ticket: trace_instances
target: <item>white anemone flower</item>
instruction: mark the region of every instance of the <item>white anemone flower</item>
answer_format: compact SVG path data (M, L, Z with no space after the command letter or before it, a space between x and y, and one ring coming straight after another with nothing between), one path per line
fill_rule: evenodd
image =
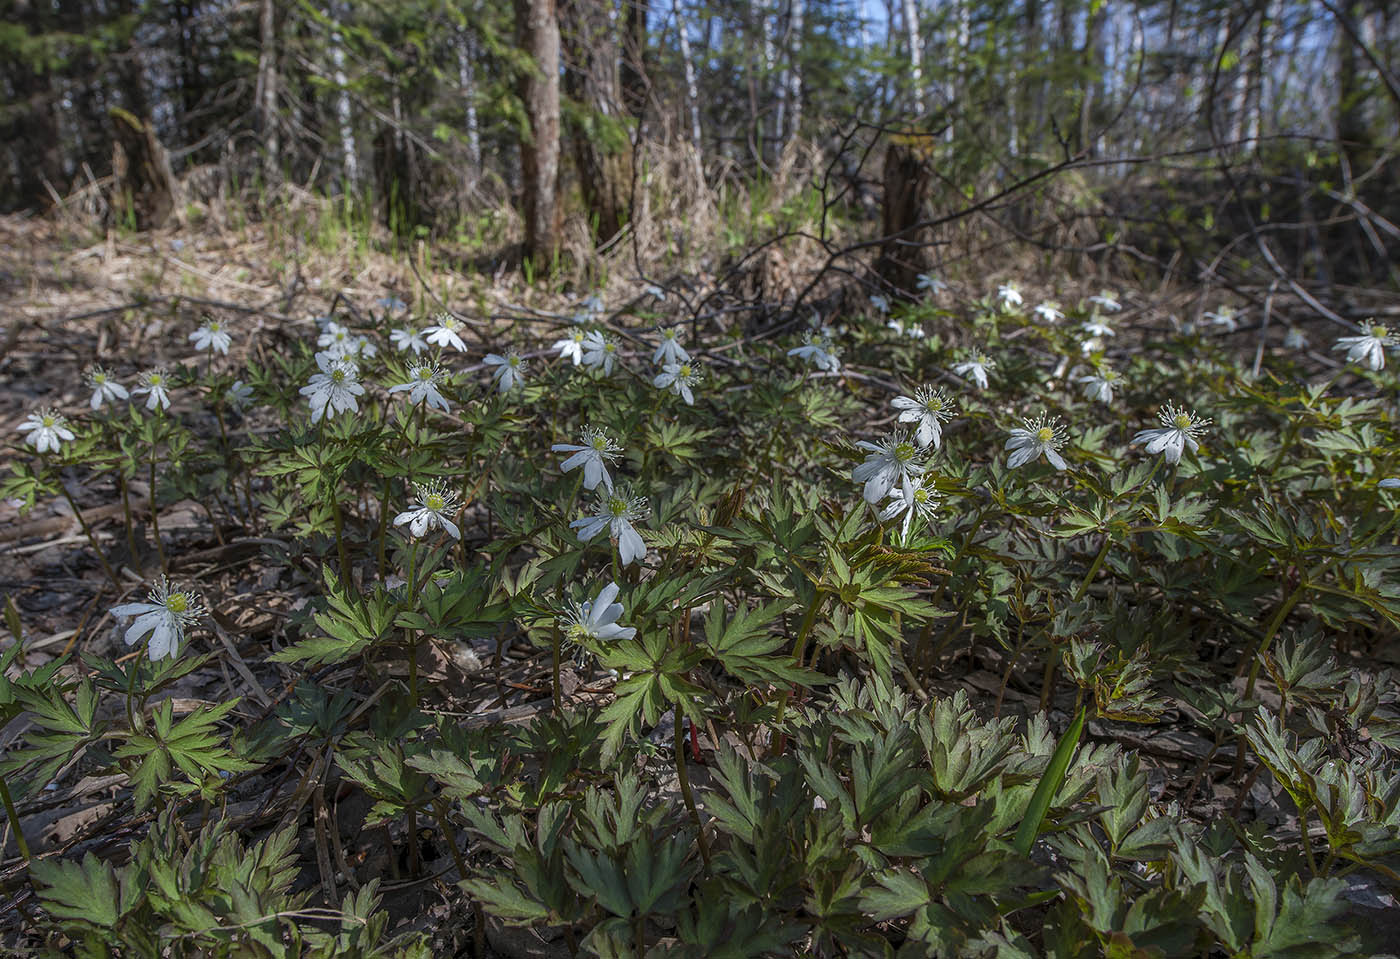
M940 279L926 273L918 275L917 282L918 289L935 295L948 289L947 283Z
M206 613L200 597L192 591L172 589L167 579L162 576L148 594L148 602L121 604L110 609L111 614L120 619L135 617L135 621L126 630L123 638L126 645L135 645L149 635L147 651L152 661L167 657L174 658L188 628L196 624Z
M688 351L679 343L680 327L672 327L660 331L660 342L653 356L652 362L657 365L677 364L687 362L691 359Z
M1034 313L1043 320L1049 323L1056 323L1065 318L1064 314L1057 304L1050 302L1042 302L1035 307Z
M880 314L888 314L891 306L889 298L882 294L874 294L869 297L870 305Z
M467 348L458 331L463 328L463 324L452 315L444 312L439 314L436 318L436 324L425 328L423 332L428 343L437 346L445 348L449 346L459 352L466 352Z
M646 545L632 524L647 515L647 499L643 497L632 497L629 490L620 487L614 490L599 494L594 513L572 521L570 527L577 530L581 541L590 541L605 529L609 529L610 537L617 540L620 563L625 566L646 556Z
M1036 418L1023 420L1023 427L1011 429L1011 436L1004 448L1014 451L1008 460L1008 468L1016 468L1039 457L1042 453L1056 470L1067 469L1067 464L1058 451L1066 442L1065 430L1057 418L1048 419L1042 414Z
M1084 393L1087 398L1108 404L1113 402L1113 389L1122 383L1124 378L1119 372L1104 365L1091 373L1078 377L1076 381L1081 384Z
M127 389L115 381L107 370L100 366L94 365L87 370L86 379L93 392L90 401L91 410L97 410L106 402L112 402L128 399L129 395Z
M397 351L403 352L411 350L416 356L430 349L424 338L422 332L412 327L405 328L396 328L390 332L390 341Z
M610 493L614 488L613 481L607 469L608 465L615 462L622 451L622 447L611 438L604 429L587 426L582 433L582 444L553 444L552 451L556 453L571 453L560 466L561 471L566 473L583 466L583 488L593 491L601 482Z
M674 393L682 397L687 405L694 405L693 387L697 385L703 376L698 365L688 361L665 364L662 372L654 378L653 385L659 389L669 389Z
M317 344L320 349L330 353L337 358L354 355L355 335L351 329L333 320L329 320L318 337Z
M834 372L840 369L839 352L833 343L830 334L824 328L820 331L808 331L804 333L803 345L786 351L788 356L796 356L825 371Z
M345 358L333 358L323 353L316 356L320 371L312 376L308 385L300 389L300 394L308 398L312 423L317 424L324 416L333 416L345 411L358 412L357 396L365 393L365 387L358 382L358 368L352 360Z
M444 376L443 371L432 363L413 364L409 369L409 381L391 386L387 392L391 394L408 391L411 404L426 402L428 407L450 412L449 404L439 391L438 387Z
M1285 336L1283 343L1284 348L1295 350L1305 350L1309 348L1310 342L1306 334L1300 329L1296 327L1289 327Z
M1238 330L1238 321L1239 315L1227 304L1216 311L1208 311L1203 314L1204 318L1209 320L1215 326L1223 328L1225 332L1232 333Z
M1089 302L1095 306L1108 312L1118 312L1122 307L1115 294L1108 291L1102 291L1101 293L1089 297Z
M877 444L861 440L855 445L867 451L866 460L852 469L852 481L864 484L863 495L866 502L876 506L897 486L907 495L911 495L915 480L922 476L926 466L917 460L919 449L903 429L892 432Z
M226 355L231 345L231 336L222 321L209 317L199 328L190 334L189 339L199 351L217 352Z
M432 529L440 528L455 540L460 540L460 529L449 517L457 510L457 496L442 481L433 480L422 484L415 483L416 507L398 514L393 522L395 526L407 524L413 539L421 538Z
M595 600L571 604L560 620L565 639L576 644L584 640L597 640L632 639L636 634L636 628L620 626L617 622L625 609L616 599L620 590L617 583L612 582L602 588Z
M585 298L580 307L580 312L589 317L595 319L599 318L606 310L605 304L601 296L595 293Z
M916 423L915 440L920 448L938 448L941 442L942 424L950 420L956 412L956 404L943 389L928 386L920 386L912 397L900 395L891 401L891 406L900 411L899 423Z
M131 392L136 395L146 395L145 407L149 412L158 409L168 409L171 404L168 392L170 384L170 374L163 368L155 368L144 371L138 375L138 384Z
M377 299L376 304L385 310L391 312L401 311L407 309L407 305L405 301L396 296L387 296Z
M1386 326L1372 322L1365 326L1362 335L1339 338L1334 345L1333 350L1347 350L1346 362L1360 362L1373 371L1379 371L1385 367L1385 348L1400 346L1400 338L1390 332Z
M484 364L496 367L491 376L496 382L500 393L505 394L518 385L523 385L528 366L526 360L513 351L508 351L504 356L492 353L484 357Z
M997 296L1003 308L1008 309L1013 309L1021 306L1025 300L1015 283L1007 283L999 286Z
M1198 417L1194 411L1189 412L1169 402L1157 414L1162 427L1139 431L1132 440L1132 444L1145 443L1145 452L1152 454L1163 453L1166 463L1178 464L1184 450L1197 451L1199 445L1196 439L1211 423L1210 419Z
M29 414L17 429L21 432L27 432L26 442L40 453L59 452L62 443L73 440L75 435L69 427L68 420L56 410L51 408L42 408Z
M879 520L884 523L903 514L904 518L901 530L902 539L907 541L915 522L927 523L934 517L938 503L936 492L932 486L922 481L907 492L902 489L891 489L889 496L889 503L879 512Z
M617 357L617 344L611 337L600 331L594 330L587 333L582 344L583 352L581 360L583 366L601 369L604 375L611 375L614 369Z
M569 358L574 366L578 366L582 361L584 340L587 334L583 329L572 329L568 335L554 342L550 347L559 351L559 359Z
M988 385L988 378L987 373L996 367L995 361L980 351L975 351L969 359L959 362L952 367L952 371L959 376L975 383L978 389L986 389Z
M643 292L661 301L665 301L666 297L666 291L660 286L653 284L648 284L644 287Z
M240 380L235 380L227 390L224 399L234 410L241 410L245 408L251 403L254 393L253 388Z

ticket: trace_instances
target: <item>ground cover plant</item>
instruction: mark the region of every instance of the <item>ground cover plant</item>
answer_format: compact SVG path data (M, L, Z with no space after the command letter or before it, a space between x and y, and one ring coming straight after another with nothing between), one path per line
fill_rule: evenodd
M1381 323L1264 330L1242 351L1227 303L1186 324L1135 289L1004 283L924 276L916 296L792 318L759 330L722 316L696 322L656 285L509 315L435 299L335 297L327 314L268 323L216 305L128 308L81 327L55 368L42 348L10 369L45 393L7 428L6 507L30 517L64 505L74 534L32 555L31 579L7 598L1 698L6 949L16 954L107 956L1341 956L1379 953L1400 863L1400 722L1388 649L1399 617L1393 335ZM41 637L33 625L53 591L72 604L68 631Z

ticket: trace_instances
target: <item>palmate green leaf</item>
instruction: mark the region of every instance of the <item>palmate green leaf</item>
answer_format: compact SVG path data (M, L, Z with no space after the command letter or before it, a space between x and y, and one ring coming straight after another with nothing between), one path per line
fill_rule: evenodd
M149 735L145 733L131 735L113 754L117 759L139 759L139 765L131 777L136 808L140 811L148 807L161 787L169 781L176 766L192 781L201 781L205 776L243 771L252 768L252 764L236 757L223 745L225 739L216 726L241 699L236 698L213 707L201 706L176 724L173 715L173 700L164 700L153 709Z
M141 891L128 881L130 877L127 870L123 870L120 880L114 867L88 851L81 863L59 859L36 859L30 863L30 873L39 885L39 900L45 910L57 919L78 922L104 929L113 929L122 917L133 909L140 899Z
M314 614L314 621L327 635L302 640L266 657L273 662L324 665L346 661L388 637L394 628L396 605L382 589L376 589L370 596L354 597L340 587L335 574L328 565L325 570L327 610Z
M714 602L705 623L705 639L710 654L733 676L750 686L775 685L799 685L809 687L827 681L823 676L794 662L791 654L777 652L790 642L786 637L770 633L769 626L780 616L787 603L779 602L751 609L740 607L728 621L724 622L722 604Z
M542 904L526 895L507 875L494 879L467 879L458 883L471 897L480 902L491 915L513 924L526 924L550 919L550 910Z

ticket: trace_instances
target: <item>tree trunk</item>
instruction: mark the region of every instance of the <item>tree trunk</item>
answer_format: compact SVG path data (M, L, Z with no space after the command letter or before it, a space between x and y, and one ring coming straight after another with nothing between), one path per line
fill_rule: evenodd
M563 80L566 94L578 108L571 110L568 131L583 200L597 241L604 241L616 235L627 220L630 158L627 124L620 114L618 66L619 45L605 3L598 0L566 0L561 8L566 69Z
M918 12L916 0L903 0L903 17L909 56L910 81L915 115L922 116L925 112L925 93L923 83L922 58L922 41L920 35Z
M333 68L333 78L337 87L335 106L342 158L342 190L347 195L357 194L359 181L358 146L354 130L352 108L346 75L344 71L345 58L343 40L337 27L331 38L331 56Z
M635 118L640 119L645 111L648 84L646 70L648 0L623 0L625 11L620 78L622 101L625 109Z
M675 17L679 48L682 60L686 92L686 104L688 113L690 138L697 164L701 163L703 141L699 105L698 79L688 35L687 26L679 0L672 0L672 9Z
M897 290L909 292L915 289L918 277L925 265L920 231L912 231L912 227L922 219L931 178L927 157L928 139L898 136L891 139L885 154L883 176L884 188L882 226L884 240L875 268L879 276Z
M515 0L517 45L533 60L533 67L525 71L520 81L520 94L529 127L529 138L521 146L522 204L525 230L524 258L538 273L549 269L559 249L561 228L557 197L560 147L560 30L556 0Z
M273 0L260 0L259 17L259 40L260 44L255 95L257 132L262 139L265 181L270 184L278 181L280 170L279 127L277 115L278 96L275 9Z
M120 224L142 231L159 228L168 220L176 205L177 185L172 173L167 152L157 139L150 122L140 120L125 110L112 107L110 114L113 128L112 185L109 205L115 220Z

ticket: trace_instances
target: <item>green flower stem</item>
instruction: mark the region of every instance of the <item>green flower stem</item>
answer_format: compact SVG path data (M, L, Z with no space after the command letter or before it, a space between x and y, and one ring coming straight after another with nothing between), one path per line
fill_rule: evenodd
M685 748L682 711L679 704L674 704L673 708L674 722L674 741L673 748L680 789L685 803L695 823L697 831L697 842L705 868L709 868L711 863L710 852L703 825L692 792L685 759Z
M342 582L347 588L353 585L351 577L351 567L345 542L343 517L338 498L333 494L330 498L332 509L335 536L341 573Z
M94 534L73 497L60 477L57 484L73 513L98 559L106 575L116 589L120 592L122 588L121 582L96 540Z
M4 777L0 774L0 802L3 802L5 812L14 835L19 852L26 861L30 860L31 854L27 841L21 829L18 813L13 801Z
M556 715L562 715L563 711L560 674L561 670L561 653L562 637L561 632L556 622L552 629L551 655L552 679L552 693L553 707Z
M152 534L156 547L162 572L168 572L168 561L164 550L159 527L155 449L153 445L149 465L149 485L150 511Z
M419 703L417 657L418 659L418 645L416 636L411 628L405 628L405 637L409 650L408 665L410 698L415 709ZM416 544L410 541L408 545L408 557L406 589L406 606L411 608L415 601L415 584Z
M1113 535L1106 530L1103 544L1095 557L1084 579L1080 584L1073 597L1073 601L1079 601L1083 596L1099 571L1108 553L1113 541ZM1144 481L1135 492L1124 513L1130 514L1141 498L1143 492L1149 487L1159 471L1166 458L1158 457L1155 461L1152 469Z

